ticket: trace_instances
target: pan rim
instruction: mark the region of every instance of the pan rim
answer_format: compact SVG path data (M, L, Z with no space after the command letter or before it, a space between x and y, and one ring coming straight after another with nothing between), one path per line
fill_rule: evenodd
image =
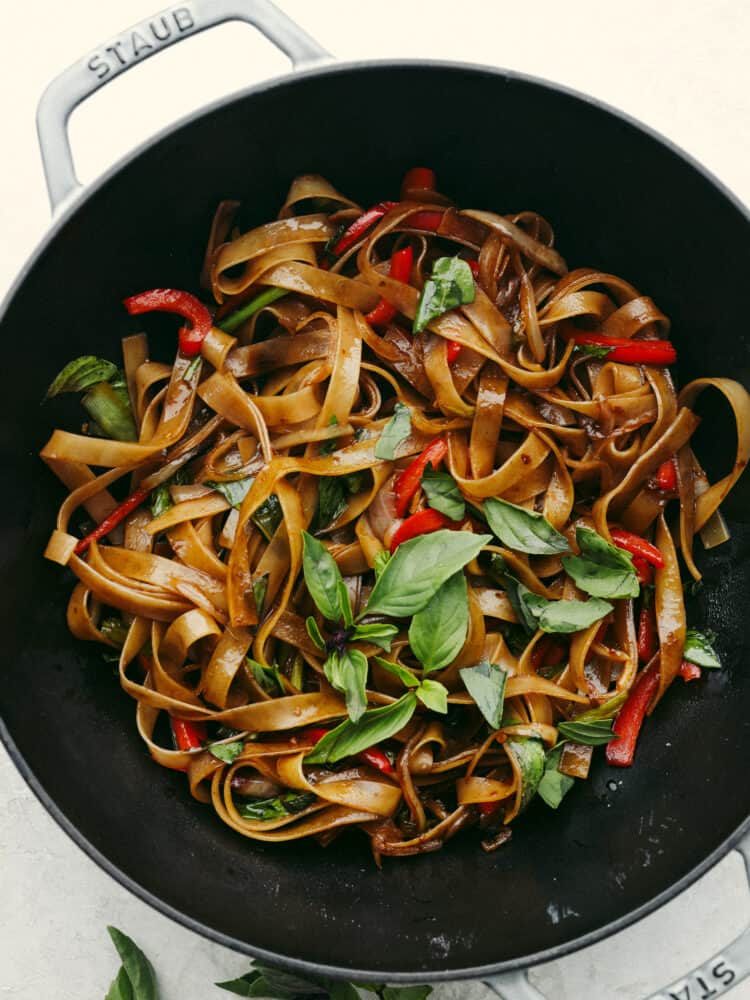
M750 815L705 858L660 893L621 916L589 932L540 951L495 963L436 971L406 972L345 968L297 958L260 948L210 927L161 899L113 863L77 828L41 784L0 717L0 737L14 765L53 820L104 872L147 904L184 927L216 943L254 958L304 973L330 976L341 979L409 984L473 979L486 980L506 972L528 969L558 959L607 938L646 917L685 890L724 857L750 829ZM431 69L466 72L499 77L556 92L609 114L667 149L717 190L750 225L750 210L738 196L708 168L659 131L598 98L543 78L490 65L457 61L421 59L380 59L343 62L324 62L299 71L286 73L233 92L179 118L136 146L59 207L51 223L15 277L0 305L0 325L5 317L10 305L38 260L71 218L115 176L174 132L233 103L296 81L354 71L364 72L376 69Z

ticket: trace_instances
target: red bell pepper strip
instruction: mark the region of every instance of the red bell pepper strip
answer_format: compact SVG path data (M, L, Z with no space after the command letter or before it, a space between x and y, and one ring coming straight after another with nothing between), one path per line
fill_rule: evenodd
M446 347L446 356L448 364L451 365L456 359L462 348L461 344L452 340L448 340Z
M501 803L500 801L489 801L478 803L478 808L481 815L488 816L497 813L500 807Z
M702 674L700 666L689 661L683 660L680 667L679 672L680 677L687 683L701 678Z
M408 193L413 190L429 190L434 191L436 184L436 176L435 171L429 168L421 167L414 167L407 171L403 179L401 189L401 196L402 200L406 200Z
M677 471L675 458L671 458L662 464L657 471L654 482L658 489L668 493L675 493L677 490Z
M386 754L374 747L362 751L357 755L357 759L386 774L393 773L394 769Z
M581 332L579 333L565 334L566 339L572 339L577 345L587 345L610 348L606 360L626 363L665 366L675 363L677 359L677 354L673 344L669 341L663 340L636 340L624 338L615 338Z
M639 661L646 663L650 661L657 651L658 645L655 614L652 606L641 608L639 616L637 639L637 644Z
M175 717L171 717L170 721L175 744L177 748L182 751L201 748L208 739L205 723L199 722L194 722Z
M654 568L652 564L648 562L640 556L633 556L633 564L639 584L643 586L650 585L653 581L653 576Z
M85 552L93 541L97 541L109 533L134 510L142 504L150 494L151 490L139 487L110 513L99 525L78 542L74 550L76 555L80 555Z
M444 210L420 210L409 216L402 221L401 225L408 225L408 227L431 232L437 232L445 214Z
M179 348L182 354L190 358L199 354L203 341L212 328L212 320L208 309L192 295L183 291L172 289L152 289L122 300L124 305L131 316L153 311L165 311L175 313L190 321L193 326L181 328L179 332Z
M390 761L385 753L375 747L371 747L362 751L356 755L356 759L371 766L383 773L393 773L394 769ZM313 744L311 745L315 745L332 730L324 727L313 727L304 731L303 736Z
M416 513L403 521L393 536L390 546L390 551L392 555L400 544L420 535L427 534L448 527L454 527L455 523L445 515L431 508L427 508Z
M448 451L447 443L444 438L438 437L431 442L416 459L411 462L398 476L394 483L394 491L396 498L396 512L398 517L403 517L412 498L419 488L423 474L429 463L436 470L447 455Z
M664 568L664 559L659 549L638 535L619 529L614 529L610 532L614 545L646 561L659 569Z
M555 666L561 662L565 655L565 646L551 636L544 636L537 643L531 655L531 665L536 670L545 667L551 667Z
M383 201L367 211L353 221L331 249L331 253L338 257L360 240L365 233L380 219L398 203L391 201Z
M633 760L636 744L647 709L659 685L659 663L657 661L637 678L624 705L618 714L613 726L613 732L619 737L606 745L606 760L611 765L623 767L631 766Z
M391 278L407 284L411 274L413 260L413 252L411 246L408 245L392 253L389 273ZM365 316L366 320L372 325L382 325L388 323L396 316L397 308L381 297L378 305Z

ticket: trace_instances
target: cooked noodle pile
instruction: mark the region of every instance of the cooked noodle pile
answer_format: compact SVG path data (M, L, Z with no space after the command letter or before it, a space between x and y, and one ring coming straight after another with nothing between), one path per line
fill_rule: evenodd
M668 366L675 359L666 315L624 279L584 267L570 271L554 245L551 225L532 211L512 215L458 208L435 190L434 173L421 167L407 173L401 199L364 210L317 175L296 178L277 219L243 233L238 203L222 202L212 225L202 278L209 310L187 293L158 289L125 301L132 314L163 308L183 316L174 364L153 361L143 332L123 339L123 367L92 357L71 361L49 392L81 391L91 420L80 434L57 429L40 454L68 490L46 553L78 577L68 608L70 631L119 655L119 683L136 702L137 729L157 764L186 772L191 793L246 837L273 842L313 836L326 846L347 826L366 832L376 858L435 851L462 828L478 827L486 851L508 839L508 825L537 795L553 808L589 768L594 746L603 745L610 765L630 764L641 724L679 673L686 682L719 663L709 637L687 627L680 565L699 581L693 553L696 534L709 546L727 539L719 508L750 454L750 398L737 382L700 378L676 392ZM696 400L707 387L724 394L737 420L737 459L729 474L711 486L692 450Z

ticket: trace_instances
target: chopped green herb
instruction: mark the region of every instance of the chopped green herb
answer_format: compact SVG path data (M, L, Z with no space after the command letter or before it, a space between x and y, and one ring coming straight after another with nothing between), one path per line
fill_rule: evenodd
M414 334L420 332L433 320L452 308L473 302L475 297L475 288L472 272L466 261L458 257L442 257L435 260L431 277L425 283L420 296L412 329Z
M491 529L505 546L514 551L538 555L553 555L570 552L570 547L566 538L556 530L543 515L500 499L489 498L484 501L484 512Z
M506 671L499 666L488 661L483 661L473 667L464 668L459 671L463 683L490 727L498 730L502 725L504 697L507 677Z
M623 550L609 543L594 530L580 525L576 531L576 538L581 551L581 556L563 556L562 561L565 569L580 589L595 597L608 598L638 597L639 591L639 583L634 569L631 555Z
M238 812L245 819L260 821L269 821L282 818L303 811L315 802L317 797L310 793L301 793L291 792L278 797L261 800L234 802Z
M694 629L687 629L685 643L683 651L683 659L709 669L721 669L721 662L712 644L715 638L713 634L706 634Z
M386 423L376 444L374 451L375 457L380 460L394 460L396 456L396 450L399 444L408 438L411 433L411 414L409 408L398 401L395 406L393 415Z
M421 486L425 493L429 506L455 521L460 521L465 517L466 503L456 482L449 473L442 471L436 471L428 467L422 477Z

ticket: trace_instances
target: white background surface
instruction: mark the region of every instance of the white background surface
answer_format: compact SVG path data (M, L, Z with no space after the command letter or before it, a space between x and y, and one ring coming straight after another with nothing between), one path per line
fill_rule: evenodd
M377 2L284 0L279 4L340 58L422 56L496 64L547 77L595 94L643 120L686 148L750 204L750 5L744 0L637 0L615 5L595 0L540 0L522 5L475 0L381 0ZM104 927L113 922L138 940L157 966L164 1000L204 1000L225 995L210 984L245 970L247 961L182 929L136 900L89 861L48 818L2 752L0 756L0 999L5 1000L102 1000L117 966ZM36 100L50 77L106 38L152 13L160 0L38 0L36 4L2 1L3 45L0 67L4 142L0 194L0 291L4 291L43 232L48 220L46 197L36 148L33 120ZM150 133L211 99L286 69L285 59L247 27L225 26L170 50L118 80L73 116L71 132L82 179L89 179ZM721 948L750 917L742 865L731 856L683 896L639 925L603 943L537 971L532 978L551 1000L638 1000ZM477 1000L490 994L482 985L458 984L435 989L434 1000ZM734 989L731 1000L750 1000L750 984ZM579 138L596 154L596 137Z

